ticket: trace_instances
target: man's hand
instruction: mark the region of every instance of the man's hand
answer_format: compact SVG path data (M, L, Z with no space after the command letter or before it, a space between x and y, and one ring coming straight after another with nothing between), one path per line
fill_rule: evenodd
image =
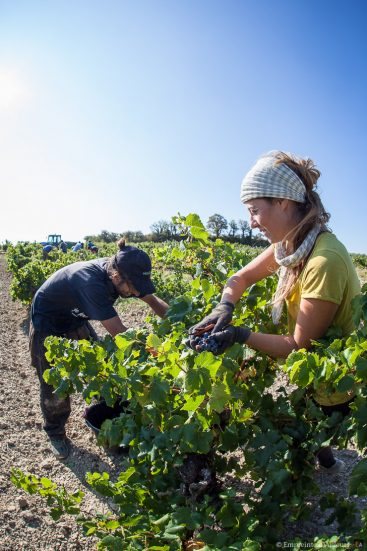
M164 318L169 307L169 305L159 297L155 295L147 295L144 297L142 297L139 299L148 304L151 308L159 317Z
M190 340L191 340L191 336L194 337L202 334L207 331L213 330L213 332L221 331L222 328L227 325L231 322L234 308L234 304L228 301L221 301L212 311L212 312L208 315L201 321L189 329Z
M124 332L128 329L127 328L122 322L119 316L118 315L106 320L101 320L101 323L104 327L110 334L113 337L119 334Z
M222 331L211 334L211 337L218 343L218 348L215 354L222 354L224 351L235 343L244 344L248 339L252 331L247 327L241 327L229 325L222 330Z

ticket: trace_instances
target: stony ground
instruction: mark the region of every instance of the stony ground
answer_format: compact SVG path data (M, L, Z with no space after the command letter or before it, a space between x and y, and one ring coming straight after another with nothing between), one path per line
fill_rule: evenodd
M74 551L95 549L96 542L91 538L83 537L73 518L66 518L55 524L49 516L41 498L36 496L30 496L15 488L10 481L9 474L12 466L40 476L47 476L57 483L65 486L69 491L82 488L85 493L83 512L106 512L111 508L105 499L91 492L85 482L85 474L89 471L107 471L114 477L123 467L123 458L109 453L97 446L94 436L86 426L83 419L84 404L80 396L73 397L72 414L67 428L72 444L71 454L67 461L61 462L54 458L42 428L42 421L39 405L39 384L35 372L30 366L28 346L28 309L12 301L9 295L10 275L6 272L4 257L0 254L0 367L3 390L0 408L0 551ZM360 457L352 447L337 453L347 464L346 474L331 477L316 470L315 476L323 492L337 490L347 497L348 475ZM317 508L317 499L313 498L313 516L308 523L291 527L287 533L286 541L298 536L307 541L322 533L334 534L338 531L335 525L323 526L325 518ZM123 312L122 317L127 326L135 327L142 323L147 312L146 307L139 308L135 302ZM366 507L366 503L359 499L358 506ZM102 334L100 326L95 327Z
M6 273L4 257L0 254L0 366L3 388L0 408L0 551L30 551L37 550L63 551L90 550L95 549L95 542L90 538L84 538L72 517L66 518L56 525L48 515L42 499L36 496L30 496L14 487L9 478L11 466L39 476L45 476L73 491L82 488L85 493L83 510L87 512L105 512L110 508L106 500L90 491L85 482L85 474L89 471L107 471L113 476L123 468L121 456L110 454L96 445L94 435L85 424L83 417L85 405L81 397L73 396L72 413L66 430L72 443L72 451L67 461L61 462L54 458L43 430L39 402L39 383L35 371L30 365L28 342L29 311L19 303L12 301L9 295L10 275ZM141 323L147 312L143 309L130 308L124 315L124 320L131 328ZM103 334L100 324L95 329Z

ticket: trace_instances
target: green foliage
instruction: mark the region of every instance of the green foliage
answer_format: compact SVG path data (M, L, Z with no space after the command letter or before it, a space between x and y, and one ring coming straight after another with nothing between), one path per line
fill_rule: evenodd
M47 505L50 507L50 512L51 516L54 520L58 520L65 513L74 515L79 514L80 510L79 506L83 499L84 493L79 490L72 493L68 493L63 486L60 490L55 483L45 477L39 478L33 475L27 475L18 469L12 469L11 474L11 480L16 487L24 490L28 493L32 495L36 493L46 498Z
M367 496L367 459L363 459L358 463L354 469L350 479L349 486L349 491L351 495Z
M6 239L6 240L0 243L0 250L4 252L6 252L8 248L11 244L11 242L10 241Z
M351 256L354 264L359 267L362 268L367 268L367 255L361 254L353 254L352 252Z
M335 391L346 395L345 402L349 397L356 396L351 406L351 414L341 425L336 413L331 419L335 418L336 426L332 429L334 441L337 438L345 443L353 437L355 438L358 446L361 450L367 447L367 407L366 403L367 391L367 342L366 338L367 318L367 284L362 289L362 294L353 300L354 315L357 329L348 337L315 343L312 351L299 350L290 354L284 366L284 371L289 375L290 381L299 387L315 392L321 390L324 395L332 396Z
M95 258L94 254L86 250L82 250L75 253L69 250L65 253L57 249L52 250L48 255L46 260L43 257L41 244L20 243L15 246L11 245L8 246L6 256L8 269L12 272L13 277L10 287L10 294L14 300L19 300L25 305L30 305L34 295L37 290L46 280L51 275L60 268L79 260L85 260Z
M115 502L116 515L110 516L78 517L86 535L97 535L99 549L168 550L184 549L184 543L192 539L203 542L204 549L273 549L277 541L282 541L283 520L298 521L308 517L307 497L318 492L314 479L315 453L324 445L344 446L352 437L361 452L367 445L367 364L366 349L367 290L353 302L359 328L348 338L319 343L310 351L297 351L290 355L283 368L297 388L291 392L283 388L270 392L279 368L275 362L236 344L219 357L207 352L195 353L185 345L188 328L207 314L220 299L223 282L254 257L254 250L210 239L198 215L174 218L183 239L175 244L145 245L152 257L160 295L164 290L171 299L166 320L150 319L154 331L129 330L113 339L108 337L98 342L78 341L49 337L46 341L47 357L52 367L44 376L61 397L79 391L87 403L103 398L110 407L119 401L130 402L119 417L103 422L98 441L103 446L129 446L125 470L112 482L107 473L88 473L87 480L91 488ZM235 308L233 324L245 324L256 331L277 332L270 319L268 305L276 282L272 276L248 289ZM331 510L330 521L338 520L341 538L317 539L313 544L335 549L353 535L346 519L357 515L353 504L330 493L321 504ZM326 418L310 396L322 385L328 392L353 390L356 394L351 413L342 422L340 413ZM366 495L366 460L355 466L351 479L350 494ZM18 472L13 481L28 492L49 496L36 478ZM187 476L188 466L194 460L203 462L205 474L214 473L214 483L201 493L205 480ZM60 512L66 512L67 495L50 486ZM353 537L364 538L365 527L354 529ZM244 479L248 481L238 498L238 484Z

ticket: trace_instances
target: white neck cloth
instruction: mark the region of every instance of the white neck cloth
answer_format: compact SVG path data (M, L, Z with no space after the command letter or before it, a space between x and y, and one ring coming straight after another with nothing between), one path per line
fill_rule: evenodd
M297 250L292 254L287 256L284 248L281 242L275 244L274 251L274 255L276 262L280 265L279 274L279 278L277 288L273 300L272 319L274 324L278 324L281 316L284 304L284 298L283 294L288 275L288 268L292 268L298 266L309 254L313 247L317 237L319 235L321 227L320 225L316 225L307 235Z
M302 181L293 170L283 163L275 165L277 151L262 156L244 177L241 187L241 200L243 203L255 198L260 198L269 197L289 199L298 202L305 203L306 189Z

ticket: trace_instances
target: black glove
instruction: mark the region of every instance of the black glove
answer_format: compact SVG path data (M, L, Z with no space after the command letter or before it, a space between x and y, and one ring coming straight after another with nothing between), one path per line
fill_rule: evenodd
M197 337L207 331L219 331L231 322L234 308L234 304L228 301L221 301L212 311L212 312L201 321L189 329L189 339L187 344L195 351L199 340Z
M215 332L220 331L223 327L227 325L231 322L234 308L234 304L228 301L221 301L212 311L209 315L208 315L201 321L189 329L189 335L199 335L205 331L207 327L207 330ZM209 326L214 326L212 327L208 327Z
M218 345L217 351L214 353L221 354L229 347L236 343L244 344L248 339L252 331L247 327L243 327L228 325L222 331L211 334L211 337L215 340Z

